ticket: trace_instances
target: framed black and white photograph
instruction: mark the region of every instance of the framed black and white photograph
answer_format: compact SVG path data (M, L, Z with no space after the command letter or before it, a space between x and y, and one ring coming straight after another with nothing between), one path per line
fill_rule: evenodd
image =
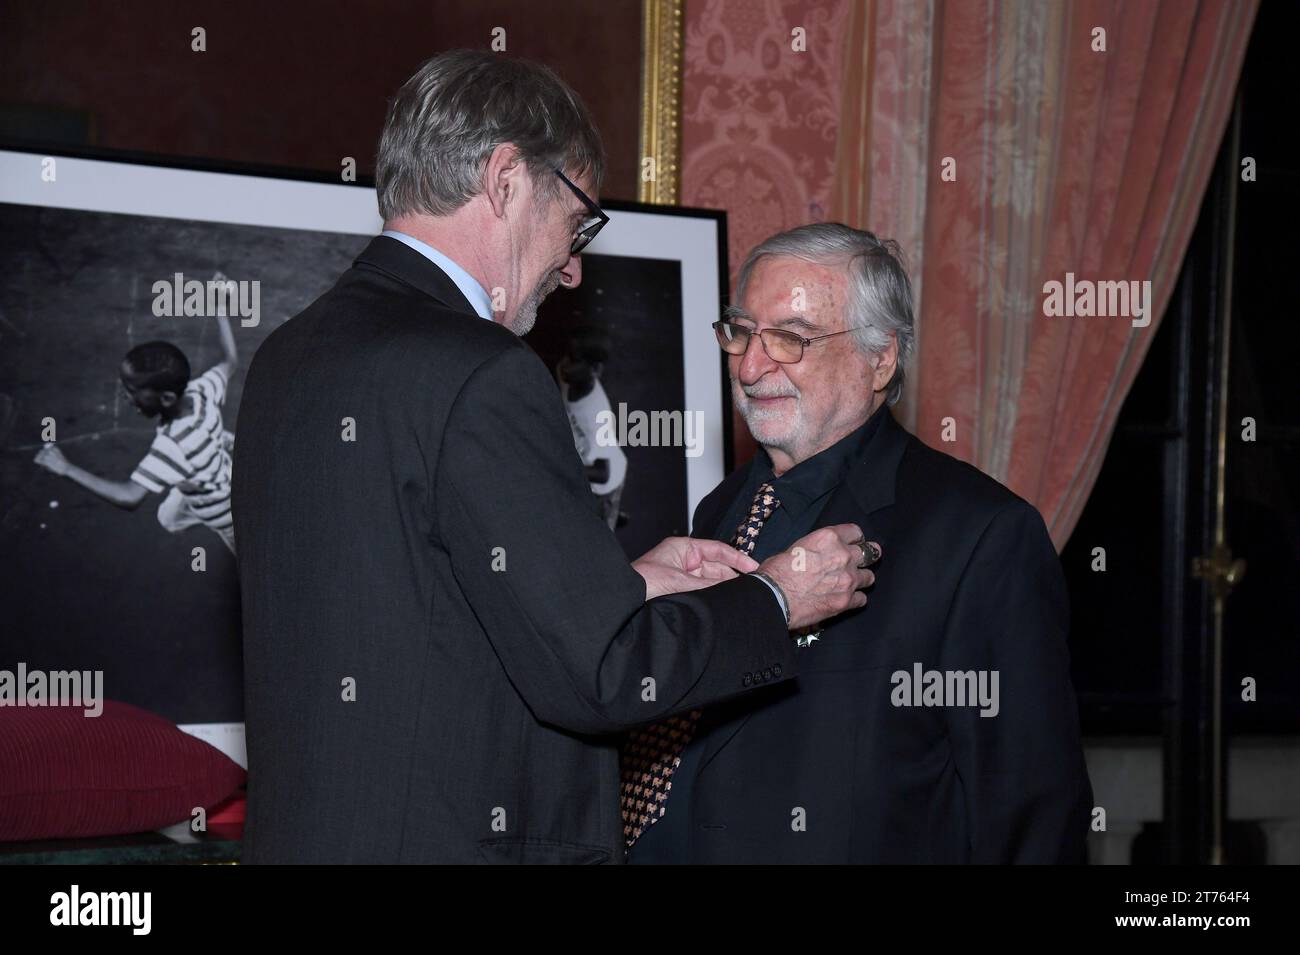
M166 341L181 351L196 382L224 358L217 321L186 308L192 296L221 295L237 349L237 363L216 398L227 453L237 441L243 374L262 340L328 289L382 226L372 187L276 170L205 166L136 155L0 151L0 350L0 599L6 607L6 650L30 668L103 670L105 695L161 715L243 763L240 603L235 558L213 527L176 519L162 483L134 509L116 507L33 463L49 444L80 467L117 482L142 471L156 430L118 381L125 353L145 342ZM725 213L610 201L608 225L584 254L581 287L549 297L527 339L556 378L598 506L631 558L669 535L687 534L694 506L722 478L730 462L730 410L719 352L710 327L725 302Z

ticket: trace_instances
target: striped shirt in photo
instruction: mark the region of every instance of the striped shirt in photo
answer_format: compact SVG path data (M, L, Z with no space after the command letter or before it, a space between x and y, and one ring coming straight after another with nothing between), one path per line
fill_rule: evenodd
M194 515L213 528L229 527L233 524L230 500L231 457L222 418L222 407L226 394L227 380L218 365L186 384L182 406L190 409L171 421L158 426L156 435L147 453L131 475L131 479L152 492L161 493L173 486L182 494Z

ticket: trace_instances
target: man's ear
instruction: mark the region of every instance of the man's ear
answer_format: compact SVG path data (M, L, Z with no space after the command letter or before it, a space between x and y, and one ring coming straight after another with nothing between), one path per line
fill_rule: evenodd
M872 377L872 383L873 391L878 392L884 391L893 379L897 366L897 339L895 334L891 333L889 343L876 354L876 362Z
M503 217L507 206L518 198L527 174L527 168L520 150L512 143L501 143L494 148L485 165L484 176L484 192L496 217Z
M171 390L165 390L158 393L159 401L160 405L165 408L169 408L175 405L178 400L178 396L176 392Z

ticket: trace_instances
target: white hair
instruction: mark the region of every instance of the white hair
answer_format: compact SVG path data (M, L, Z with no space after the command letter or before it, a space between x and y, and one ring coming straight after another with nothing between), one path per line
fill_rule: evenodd
M911 365L915 343L913 304L911 284L903 263L901 249L895 241L878 239L872 232L854 229L840 223L816 223L795 228L772 236L754 248L741 266L737 287L737 301L742 300L754 266L763 255L791 257L827 267L847 267L849 282L846 325L861 350L872 357L887 348L892 337L897 343L896 370L887 388L887 402L893 406L901 397L907 368ZM741 313L741 309L732 307L727 310L730 317Z

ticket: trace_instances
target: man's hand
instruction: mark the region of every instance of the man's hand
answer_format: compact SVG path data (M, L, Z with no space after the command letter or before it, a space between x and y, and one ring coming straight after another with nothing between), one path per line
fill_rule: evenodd
M632 567L642 576L646 583L648 600L667 594L684 592L704 588L759 568L757 562L729 545L719 541L684 537L674 537L666 539L632 563Z
M764 561L759 569L777 583L786 595L790 613L789 628L793 630L812 625L850 609L865 606L868 597L860 591L874 583L874 573L864 568L879 559L881 552L879 545L864 541L862 531L854 524L842 524L819 529L800 539L787 550Z
M51 444L45 446L36 454L34 461L38 465L57 475L66 476L70 467L70 463L58 447Z

